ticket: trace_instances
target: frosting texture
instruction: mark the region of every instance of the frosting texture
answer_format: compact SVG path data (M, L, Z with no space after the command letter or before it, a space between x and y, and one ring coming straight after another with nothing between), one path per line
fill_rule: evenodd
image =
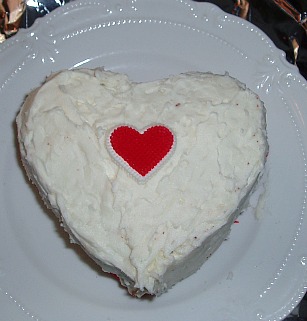
M232 223L263 170L268 148L266 136L265 111L264 106L257 96L236 80L227 75L193 72L147 83L133 83L124 75L98 69L93 70L81 69L61 72L50 76L43 85L29 94L17 118L18 135L23 163L29 176L36 184L45 201L63 221L73 240L79 243L106 271L117 273L131 292L159 294L175 283L197 270L202 263L220 244L228 233ZM107 149L106 137L115 126L128 125L141 130L152 124L163 124L172 130L176 138L176 147L167 161L147 180L141 184L113 160ZM187 257L191 265L191 271L184 268Z

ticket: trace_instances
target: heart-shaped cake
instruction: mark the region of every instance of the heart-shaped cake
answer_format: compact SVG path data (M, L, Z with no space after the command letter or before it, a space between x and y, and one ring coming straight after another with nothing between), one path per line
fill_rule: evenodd
M176 283L195 272L220 245L229 233L231 225L247 203L250 195L263 171L268 150L266 131L265 109L258 96L236 80L226 75L194 72L177 75L166 79L143 83L134 83L125 75L98 69L93 70L81 69L59 72L49 77L43 85L29 94L17 117L18 137L23 164L29 177L36 185L47 206L59 217L72 241L79 243L83 248L105 271L118 275L122 283L134 295L141 296L145 293L159 295Z

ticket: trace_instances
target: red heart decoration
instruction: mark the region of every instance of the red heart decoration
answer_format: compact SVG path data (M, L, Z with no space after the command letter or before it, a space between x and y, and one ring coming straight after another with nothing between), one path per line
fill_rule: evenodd
M154 125L145 129L144 131L140 131L130 126L126 126L122 125L114 129L109 136L108 144L107 144L109 152L113 156L115 160L132 174L136 175L137 178L143 179L157 167L161 162L165 160L167 155L169 155L174 146L175 139L173 134L170 129L162 125Z

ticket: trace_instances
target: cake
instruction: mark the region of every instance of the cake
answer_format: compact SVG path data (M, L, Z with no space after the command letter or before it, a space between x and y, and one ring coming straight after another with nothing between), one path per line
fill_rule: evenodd
M131 294L140 297L145 293L158 296L180 281L197 271L205 261L226 239L235 220L248 204L248 200L264 170L268 150L265 107L258 96L237 80L229 76L198 72L189 72L150 82L138 83L132 81L125 75L98 68L66 70L52 74L43 84L28 95L17 117L18 139L22 163L29 178L36 186L47 207L55 213L68 233L72 242L78 243L90 257L100 265L103 271L117 275L121 282Z

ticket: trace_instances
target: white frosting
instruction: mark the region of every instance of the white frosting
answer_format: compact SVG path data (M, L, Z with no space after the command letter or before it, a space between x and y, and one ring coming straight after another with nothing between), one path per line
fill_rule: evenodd
M233 78L205 73L188 73L153 82L136 84L129 81L127 76L98 69L65 71L51 76L43 85L28 96L17 119L21 155L28 174L38 187L47 204L61 217L72 238L79 242L90 255L101 264L104 270L120 274L122 282L140 295L144 292L159 294L176 282L194 272L225 238L235 217L263 169L267 151L264 107L258 97ZM176 137L176 147L170 159L145 184L140 184L112 160L105 146L106 134L117 125L126 124L142 129L154 123L164 124L172 130ZM189 267L185 264L188 257Z

